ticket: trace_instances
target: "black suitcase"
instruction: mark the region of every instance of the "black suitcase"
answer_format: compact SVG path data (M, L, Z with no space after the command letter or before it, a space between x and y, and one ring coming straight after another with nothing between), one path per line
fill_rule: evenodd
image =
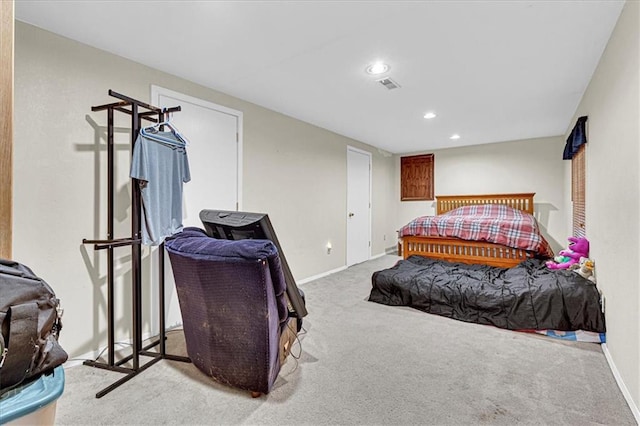
M50 286L43 280L35 275L30 268L15 261L0 259L0 395L30 379L38 377L42 374L65 362L68 356L58 343L58 338L61 327L60 319L62 314L59 301Z

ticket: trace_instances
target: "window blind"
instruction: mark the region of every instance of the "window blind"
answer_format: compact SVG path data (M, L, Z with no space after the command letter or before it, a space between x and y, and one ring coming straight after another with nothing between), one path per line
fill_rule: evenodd
M577 237L585 237L586 234L585 229L586 220L585 201L585 186L586 174L585 165L586 161L585 154L585 145L582 145L574 155L572 159L572 192L573 214L573 235Z

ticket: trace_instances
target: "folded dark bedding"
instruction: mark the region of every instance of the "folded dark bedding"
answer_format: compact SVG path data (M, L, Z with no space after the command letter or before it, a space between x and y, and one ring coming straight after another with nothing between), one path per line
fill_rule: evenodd
M548 329L566 331L582 330L605 333L605 320L600 308L600 297L594 283L571 271L548 269L542 260L530 259L513 268L501 268L482 265L471 265L434 260L418 256L412 256L405 260L399 261L394 267L374 273L372 277L373 287L368 300L378 303L395 306L408 306L430 313L448 317L463 321L494 326L514 330L543 330Z

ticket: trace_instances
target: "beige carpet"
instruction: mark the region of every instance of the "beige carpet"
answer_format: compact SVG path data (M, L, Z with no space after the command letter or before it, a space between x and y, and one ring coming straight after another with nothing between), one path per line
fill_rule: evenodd
M101 399L95 399L95 393L120 378L121 374L83 366L66 369L66 389L58 404L56 423L84 425L105 424L234 425L238 424L259 425L396 425L413 424L436 425L514 424L583 425L589 424L634 425L635 421L597 344L566 342L549 338L460 322L402 307L390 307L366 301L371 287L371 272L394 265L398 257L386 256L303 285L310 314L304 321L306 331L293 351L299 359L289 358L269 395L254 400L247 392L234 390L210 380L192 365L171 361L161 361ZM168 337L171 353L185 354L182 332L171 332Z

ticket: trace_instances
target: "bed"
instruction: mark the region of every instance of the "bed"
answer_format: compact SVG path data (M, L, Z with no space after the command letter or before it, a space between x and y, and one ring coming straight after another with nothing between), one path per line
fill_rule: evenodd
M541 259L529 259L512 268L503 268L476 264L454 263L417 256L412 256L405 260L400 260L391 268L375 272L372 277L372 287L368 301L393 306L408 306L429 313L467 322L494 326L505 329L523 331L534 331L553 330L553 334L564 335L568 332L580 331L596 337L597 342L604 342L605 320L601 309L599 293L594 283L569 270L550 270Z
M535 193L518 193L514 194L494 194L472 195L436 196L436 218L456 213L461 209L468 209L472 206L495 206L502 209L516 211L529 221L535 229L531 231L541 239L540 244L535 247L517 247L489 241L484 239L478 240L463 239L458 237L435 235L416 235L415 229L426 228L416 224L417 220L433 218L426 216L416 219L408 224L399 231L399 249L405 260L413 254L435 259L472 264L480 264L501 267L512 267L528 259L536 258L545 259L554 256L548 244L539 231L537 223L533 217L534 205L533 200Z

